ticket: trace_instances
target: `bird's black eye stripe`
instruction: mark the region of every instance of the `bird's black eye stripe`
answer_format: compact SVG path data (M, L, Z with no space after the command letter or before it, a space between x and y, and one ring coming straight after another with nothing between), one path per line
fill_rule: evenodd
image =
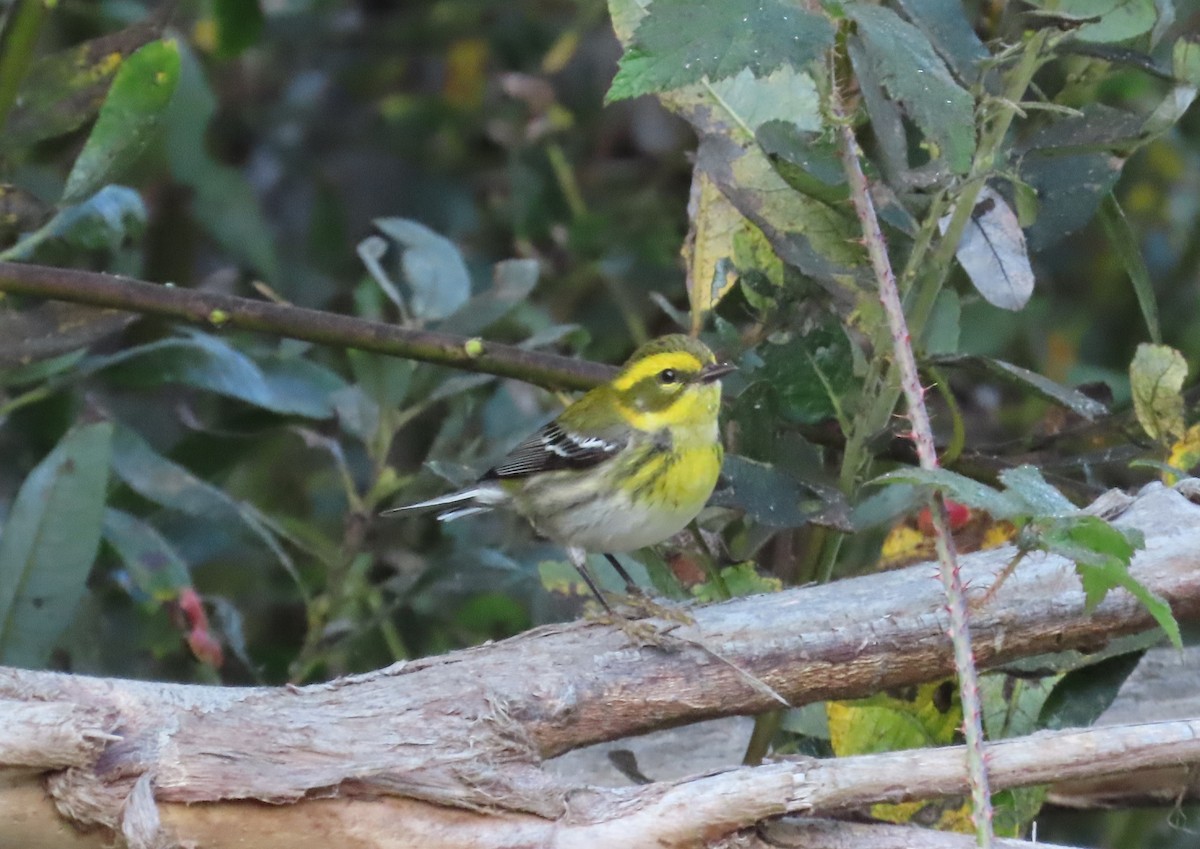
M678 381L678 377L677 372L673 369L668 368L661 371L658 376L659 380L664 384L674 383Z

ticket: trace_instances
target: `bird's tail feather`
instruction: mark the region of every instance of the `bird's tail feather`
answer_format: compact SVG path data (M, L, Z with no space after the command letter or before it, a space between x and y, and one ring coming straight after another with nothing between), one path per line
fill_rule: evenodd
M424 501L385 510L382 515L393 515L404 512L447 507L454 507L438 513L438 521L447 521L488 511L507 500L506 493L496 485L482 484Z

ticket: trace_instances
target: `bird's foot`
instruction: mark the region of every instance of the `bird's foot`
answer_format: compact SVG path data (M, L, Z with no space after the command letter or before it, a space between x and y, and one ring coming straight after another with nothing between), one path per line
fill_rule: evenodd
M652 646L665 650L676 650L685 642L670 634L681 626L694 624L694 619L683 606L663 603L650 598L640 591L628 595L611 597L614 603L608 612L588 618L617 627L637 646Z
M633 588L635 591L623 596L617 597L616 611L630 620L659 619L678 625L692 625L695 621L688 609L681 604L676 604L653 599L638 588Z

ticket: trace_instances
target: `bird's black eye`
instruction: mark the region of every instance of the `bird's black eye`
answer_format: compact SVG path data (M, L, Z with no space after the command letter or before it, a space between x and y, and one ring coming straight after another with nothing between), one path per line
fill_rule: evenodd
M674 383L678 381L678 376L675 370L667 368L661 371L658 376L661 383L666 384Z

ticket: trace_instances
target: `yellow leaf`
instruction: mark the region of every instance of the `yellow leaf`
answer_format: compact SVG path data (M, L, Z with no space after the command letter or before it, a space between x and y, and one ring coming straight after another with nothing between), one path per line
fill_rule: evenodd
M1200 462L1200 423L1187 429L1182 438L1172 444L1170 452L1167 458L1167 464L1183 472L1187 473ZM1164 483L1170 486L1175 484L1180 476L1164 471L1163 478Z
M832 748L837 757L943 745L956 742L962 722L961 704L953 680L945 680L900 688L856 701L830 702L826 704ZM971 827L969 802L961 798L930 801L915 801L899 804L878 804L871 807L871 815L878 819L900 823L914 823L952 831L969 831Z
M486 81L485 73L488 56L488 42L480 38L468 38L455 41L449 48L446 59L447 71L443 89L443 93L447 101L457 107L464 109L476 108L482 103Z

